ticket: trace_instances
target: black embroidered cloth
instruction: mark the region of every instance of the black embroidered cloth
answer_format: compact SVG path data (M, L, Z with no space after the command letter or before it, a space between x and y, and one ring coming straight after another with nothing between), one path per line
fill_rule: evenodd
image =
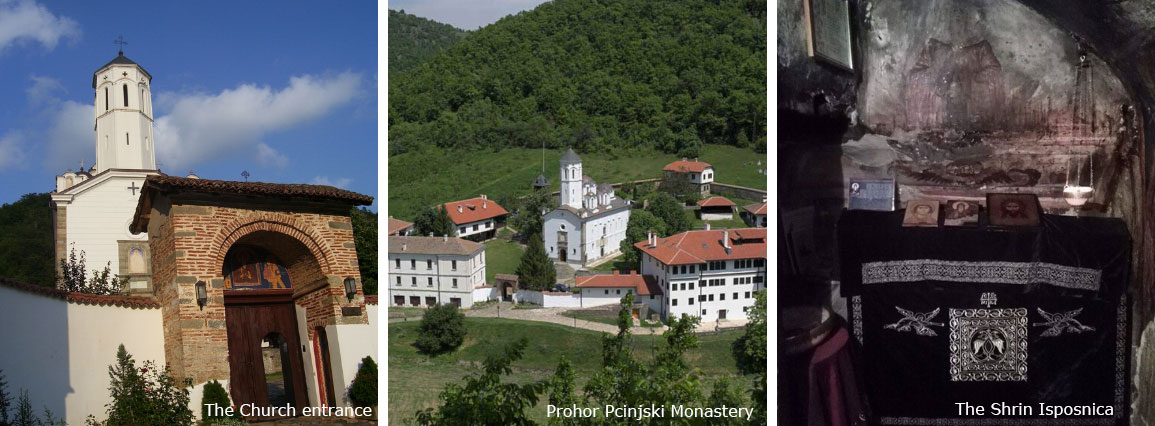
M902 228L902 212L844 211L838 227L843 296L848 297L850 324L859 344L856 355L874 424L1126 424L1129 382L1129 321L1126 289L1130 268L1130 239L1122 220L1044 215L1038 228L999 230L982 227ZM1048 407L1076 407L1087 415L1051 417ZM958 404L984 407L982 416Z

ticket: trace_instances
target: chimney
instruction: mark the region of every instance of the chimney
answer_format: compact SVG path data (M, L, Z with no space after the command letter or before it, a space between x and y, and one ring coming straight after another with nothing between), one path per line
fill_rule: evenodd
M482 205L483 209L487 209L487 201L483 201Z
M443 242L447 242L448 237L446 233L444 236L443 234Z
M728 254L729 254L731 250L731 246L729 240L729 234L728 229L724 229L723 231L722 238L722 242L723 246Z
M402 242L402 252L407 251L407 243Z
M483 200L487 200L487 195L485 194L481 194L480 196Z
M654 241L654 235L652 231L648 231L647 236L647 246L651 248L655 246Z
M709 222L705 222L704 224L705 228L707 231L711 230L711 224Z
M698 158L696 156L693 161L696 162L698 162Z
M463 210L462 205L458 205L457 208L458 213L462 213Z
M683 157L681 159L682 162L686 162L687 160L687 158Z

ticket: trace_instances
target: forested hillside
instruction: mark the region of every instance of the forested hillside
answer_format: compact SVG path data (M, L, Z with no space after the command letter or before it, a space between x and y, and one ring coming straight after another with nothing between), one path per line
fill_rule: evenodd
M400 11L389 10L388 25L389 40L388 45L388 68L391 79L411 69L440 52L455 44L466 36L468 32L449 25L423 18Z
M733 145L765 153L766 41L764 0L713 1L615 0L554 0L485 27L403 75L390 75L389 124L390 154L395 155L433 145L454 149L500 149L506 147L573 147L580 152L608 152L624 148L654 148L673 155L697 156L703 143Z
M53 225L50 194L45 193L23 195L18 201L0 206L0 275L23 282L50 287L54 285L55 276L53 232Z

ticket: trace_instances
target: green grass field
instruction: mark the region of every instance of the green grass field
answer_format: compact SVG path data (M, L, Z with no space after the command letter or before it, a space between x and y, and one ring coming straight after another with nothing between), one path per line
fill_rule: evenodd
M467 334L465 342L456 352L432 358L419 354L413 346L418 326L416 322L389 323L389 366L389 425L400 425L420 409L436 407L439 403L438 396L448 382L460 382L468 373L477 371L487 355L499 353L504 346L525 336L529 342L522 359L512 364L513 374L502 379L525 383L542 380L552 375L561 356L565 355L573 364L579 389L601 366L601 352L600 333L545 323L489 318L466 318ZM701 346L688 352L686 358L690 365L699 369L705 378L703 388L707 394L715 379L722 376L737 377L737 371L729 345L742 334L740 330L699 336ZM660 336L634 336L633 341L634 353L639 359L650 360L664 342ZM544 396L530 413L538 422L544 424L546 400ZM750 379L740 376L732 381L745 389Z
M420 209L442 203L486 194L491 199L497 199L504 195L515 196L526 195L531 189L530 185L542 168L542 152L537 149L514 148L497 152L487 151L461 152L430 148L422 152L413 152L389 156L389 215L399 219L411 221ZM663 166L679 158L674 155L650 150L634 150L607 154L599 153L582 155L584 173L600 183L615 183L633 180L661 177ZM757 172L766 168L766 155L751 150L722 145L705 145L700 160L714 165L717 182L766 189L766 176ZM550 182L552 190L558 190L558 161L565 150L551 150L545 152L545 175Z
M486 284L495 284L495 274L514 274L520 262L521 257L524 250L518 243L504 240L499 238L495 238L485 242L486 249L485 250Z
M575 310L562 313L563 316L588 321L612 325L617 326L617 317L615 316L611 317L598 315L587 312Z

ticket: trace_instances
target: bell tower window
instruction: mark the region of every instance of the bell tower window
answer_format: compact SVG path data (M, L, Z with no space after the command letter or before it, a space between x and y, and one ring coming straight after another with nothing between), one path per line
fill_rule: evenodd
M127 84L125 84L121 87L123 87L123 92L124 106L127 107L129 106L128 97L128 89Z
M129 133L126 132L126 146L129 145Z
M108 87L104 87L104 94L105 106L106 112L109 108L109 102L108 98L109 96L108 91Z

